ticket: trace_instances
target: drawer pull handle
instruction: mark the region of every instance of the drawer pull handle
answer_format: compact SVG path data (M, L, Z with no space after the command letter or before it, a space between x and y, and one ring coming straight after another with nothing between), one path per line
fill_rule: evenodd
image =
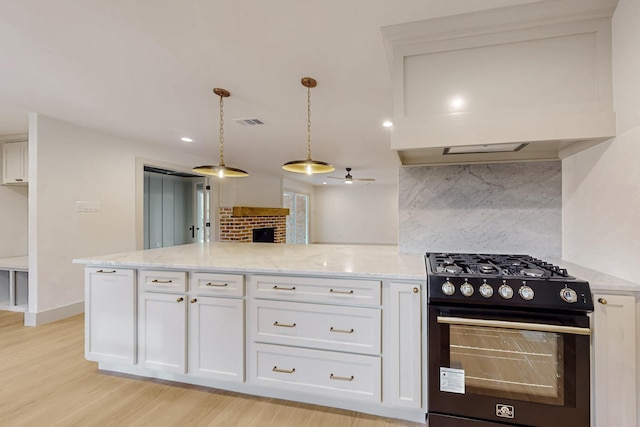
M346 291L342 291L331 289L329 291L330 293L343 294L354 294L354 291L352 290Z
M152 283L160 283L165 284L172 283L172 280L163 281L163 280L154 279L153 281L152 279Z
M354 330L353 328L349 330L337 329L333 328L335 327L330 327L330 332L341 333L343 333L350 334L354 332Z
M97 270L97 273L116 273L116 270L110 270L110 271L99 269L101 270Z
M293 291L297 288L293 287L283 287L276 285L274 285L273 288L275 290L284 290Z
M296 327L296 323L290 324L286 324L280 323L277 321L275 321L273 325L278 327L282 327L291 328Z
M598 301L601 304L605 305L609 303L608 302L605 298L598 298L597 302Z
M418 287L414 287L413 289L413 293L417 293L419 292L419 288Z
M176 299L176 302L180 302L184 301L184 298L180 297Z
M214 283L208 282L210 283L206 283L205 286L214 287L227 287L228 285L227 283L221 284Z
M291 374L295 372L295 368L288 370L284 369L280 369L276 367L278 366L274 366L272 370L274 372L284 373Z
M349 382L354 380L354 376L347 377L335 376L332 372L330 375L330 379L334 380L345 381L349 381Z
M190 300L191 303L195 303L198 301L196 300L198 299L194 298Z

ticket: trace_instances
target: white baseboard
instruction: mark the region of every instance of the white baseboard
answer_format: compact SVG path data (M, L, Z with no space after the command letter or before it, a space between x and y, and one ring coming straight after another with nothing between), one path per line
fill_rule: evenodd
M29 312L25 312L24 321L25 326L37 326L53 322L85 312L84 311L84 301L80 301L75 303L35 313Z

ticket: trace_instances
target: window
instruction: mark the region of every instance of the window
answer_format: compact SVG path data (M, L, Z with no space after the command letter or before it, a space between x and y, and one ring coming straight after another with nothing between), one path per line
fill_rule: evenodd
M284 207L290 209L290 213L287 217L287 222L286 243L295 243L308 244L309 203L309 195L285 191L283 195Z

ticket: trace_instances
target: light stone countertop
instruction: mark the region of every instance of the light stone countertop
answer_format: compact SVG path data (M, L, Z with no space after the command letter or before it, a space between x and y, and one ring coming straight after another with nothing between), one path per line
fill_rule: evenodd
M640 292L640 283L636 283L623 279L598 271L590 269L586 267L563 260L555 261L551 260L552 263L567 269L569 275L589 282L592 292L603 291L625 291Z
M318 244L302 245L255 243L213 242L212 243L194 244L77 259L73 263L98 266L145 268L162 268L200 270L213 270L227 272L238 272L292 274L310 274L322 276L356 276L366 278L378 278L426 281L426 269L423 255L399 253L397 246L358 245L332 245ZM640 284L622 279L572 263L561 260L547 260L566 269L570 275L589 282L592 291L605 291L640 292Z
M334 245L316 244L304 245L253 243L213 242L192 244L79 259L74 259L74 263L99 266L146 268L164 268L198 270L214 270L228 272L307 274L323 276L355 276L367 278L380 278L426 281L426 270L424 256L419 255L399 254L397 246L351 245Z

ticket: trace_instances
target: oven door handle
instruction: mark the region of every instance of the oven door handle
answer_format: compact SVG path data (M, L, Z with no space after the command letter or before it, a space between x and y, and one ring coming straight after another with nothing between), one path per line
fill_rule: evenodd
M505 321L480 319L438 316L437 323L445 324L471 326L495 327L513 329L527 330L543 332L550 332L577 335L591 335L591 328L575 327L558 325L534 323Z

